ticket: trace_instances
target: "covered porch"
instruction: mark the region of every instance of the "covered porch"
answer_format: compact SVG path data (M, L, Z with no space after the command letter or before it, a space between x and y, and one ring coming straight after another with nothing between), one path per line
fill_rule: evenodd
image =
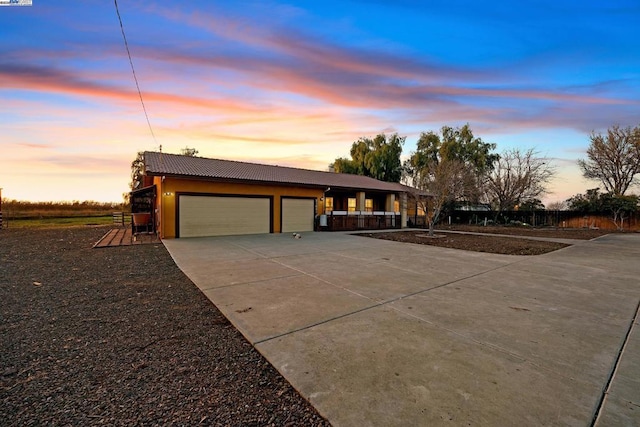
M392 193L380 191L358 191L346 189L332 189L328 188L321 199L322 213L318 217L316 223L316 230L323 231L369 230L402 228L403 224L406 220L406 212L403 216L406 203L406 193Z
M149 186L135 190L130 193L131 211L131 227L133 235L143 232L151 234L155 233L157 229L157 213L156 204L157 190L154 184Z

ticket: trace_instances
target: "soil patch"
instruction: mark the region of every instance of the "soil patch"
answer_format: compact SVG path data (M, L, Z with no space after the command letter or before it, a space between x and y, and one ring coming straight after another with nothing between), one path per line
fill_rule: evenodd
M569 245L561 243L518 238L484 235L449 233L436 234L443 237L433 238L426 236L425 230L420 231L399 231L391 232L359 233L355 235L380 239L450 248L491 253L513 255L538 255L554 251L569 246Z
M441 226L437 227L440 230L463 231L468 232L498 234L513 235L527 237L535 237L560 238L584 240L590 240L594 238L615 232L610 230L588 229L572 229L566 228L544 227L510 226L487 226L461 225Z
M329 425L244 338L177 267L161 244L95 249L90 248L110 227L79 227L58 229L18 229L0 230L0 362L0 423L4 426L41 425L301 425L324 426Z

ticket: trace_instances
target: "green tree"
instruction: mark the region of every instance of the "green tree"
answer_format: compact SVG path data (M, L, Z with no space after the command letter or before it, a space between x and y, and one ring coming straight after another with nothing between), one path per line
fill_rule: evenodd
M476 174L482 174L492 169L495 161L499 158L498 154L491 152L496 149L496 144L484 142L481 138L474 136L469 124L466 124L460 128L452 128L448 126L444 126L441 130L442 135L441 156L448 159L456 159L468 165L472 165L475 169Z
M330 164L329 168L335 172L338 173L354 174L355 175L359 174L358 169L356 165L352 160L347 158L342 157L335 159L334 163Z
M409 184L415 179L419 183L421 171L429 169L428 165L446 160L455 160L461 162L476 176L477 184L482 180L483 175L492 169L499 156L493 152L497 146L492 143L486 143L480 138L474 136L468 123L460 128L454 128L447 126L442 126L440 134L431 131L421 133L417 143L416 150L404 164L405 175Z
M578 194L566 200L566 204L570 210L586 213L590 213L601 212L603 209L601 199L601 195L598 188L596 188L587 190L585 194Z
M638 204L639 200L638 196L632 195L616 195L612 193L606 193L601 196L602 207L611 214L611 221L615 224L617 229L622 230L624 227L624 222L629 214L638 210Z
M480 185L483 175L490 170L498 155L491 152L495 149L495 144L486 143L480 138L475 137L468 124L461 128L443 127L440 134L431 131L421 133L416 145L416 149L404 164L405 182L413 188L412 195L418 204L425 212L429 228L429 234L433 236L433 228L446 206L460 200L466 200L474 203L478 201Z
M597 188L588 190L585 194L577 194L566 201L570 209L585 213L597 213L608 212L611 216L611 220L619 230L624 227L624 221L630 213L637 211L640 198L635 195L617 195L611 192L601 194Z
M438 164L443 158L440 151L441 147L441 140L440 136L432 131L427 132L422 132L416 144L416 151L412 153L408 160L405 161L403 168L405 175L408 179L410 185L416 186L421 181L420 176L435 164Z
M592 131L590 138L590 144L587 150L587 159L577 161L585 178L601 182L607 192L618 196L623 195L634 182L635 176L640 173L640 127L630 128L632 127L622 128L617 124L608 129L606 136Z
M363 137L353 143L350 151L351 159L342 157L336 159L329 167L338 173L345 173L362 175L372 177L383 181L392 182L400 182L402 175L402 166L400 158L406 137L400 137L397 133L389 136L382 134L377 135L374 139Z
M519 204L519 208L517 208L521 211L529 211L544 210L545 206L542 202L542 201L536 198L534 198L526 200Z
M189 146L186 146L180 150L180 154L185 156L196 157L199 152L197 149L188 147Z
M142 178L145 173L144 164L144 152L139 151L131 164L131 181L129 186L132 191L142 187L143 178Z

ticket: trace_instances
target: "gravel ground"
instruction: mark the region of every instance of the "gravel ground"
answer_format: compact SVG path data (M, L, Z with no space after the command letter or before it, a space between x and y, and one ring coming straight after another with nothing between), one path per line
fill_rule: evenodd
M322 426L329 425L241 335L175 265L162 245L149 245L96 249L90 248L107 230L103 227L0 230L0 426L62 425L289 425Z

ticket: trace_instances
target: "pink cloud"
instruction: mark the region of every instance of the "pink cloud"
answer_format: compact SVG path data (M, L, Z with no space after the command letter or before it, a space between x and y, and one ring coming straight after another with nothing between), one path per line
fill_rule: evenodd
M329 51L323 57L327 65L312 66L298 59L263 59L217 55L211 58L199 54L163 52L156 53L146 50L144 54L174 65L202 67L200 73L204 74L205 70L221 67L241 72L242 84L246 87L252 87L261 92L279 92L299 95L331 104L354 108L372 108L386 110L396 108L412 109L428 107L448 108L463 103L472 104L498 98L539 102L572 103L602 105L633 105L635 101L603 96L584 95L567 91L551 91L532 88L504 87L465 87L463 82L453 82L434 85L426 85L413 83L421 77L417 75L405 82L374 74L344 72L343 69L352 69L366 68L368 64L359 64L353 55L345 57L333 57ZM345 60L351 61L351 64L339 63Z
M14 144L20 147L30 149L43 150L47 150L52 148L52 144L43 144L31 143L21 142L21 143Z
M494 72L451 67L436 63L428 63L408 57L341 46L295 30L284 28L256 25L225 15L221 12L205 14L188 14L174 10L154 8L156 12L179 23L193 25L225 39L268 54L249 57L234 56L217 53L211 56L195 55L187 52L158 53L154 56L170 61L172 55L177 61L208 67L226 67L253 75L258 79L251 84L262 89L287 91L345 106L383 108L387 107L413 108L416 101L437 102L469 100L489 98L509 98L526 100L602 104L633 103L617 98L584 95L566 87L555 90L496 86L490 87L482 84L493 79Z
M138 100L138 94L133 90L123 89L119 87L94 82L78 77L73 73L46 67L6 64L0 68L0 88L48 92L99 99L104 98L127 102ZM259 110L247 104L230 99L210 99L151 91L144 91L144 97L146 101L176 104L187 106L241 112L255 112Z
M290 29L265 26L220 14L191 14L149 5L152 11L180 23L202 28L239 48L231 50L203 50L201 46L179 48L144 46L135 46L132 50L142 83L143 95L154 126L172 136L186 134L193 137L296 146L302 140L316 141L336 138L353 140L402 123L412 127L470 122L479 129L503 133L535 128L569 127L583 131L590 127L608 126L608 117L616 113L622 123L634 119L632 110L638 102L607 96L607 88L570 87L551 90L529 87L489 85L495 73L448 66L411 57L338 45L314 36ZM33 64L41 52L25 51L13 59L30 61L32 65L20 65L19 60L0 66L0 88L26 90L67 95L95 101L121 110L125 102L131 111L139 110L138 96L128 71L119 71L78 69L73 71ZM91 60L93 53L80 46L62 53L61 58ZM122 46L106 45L102 52L126 62ZM241 53L247 47L250 53ZM51 55L39 58L51 59Z
M240 41L252 47L264 47L272 50L255 57L235 54L207 54L148 47L137 49L140 68L144 70L143 91L145 102L155 116L169 118L195 111L212 111L215 120L233 124L286 121L292 116L304 121L308 119L298 117L302 108L309 114L315 107L305 105L306 100L330 106L339 106L351 109L390 111L394 110L407 116L450 122L452 116L461 121L487 120L508 128L516 129L544 125L557 125L557 110L578 111L585 117L591 117L604 106L619 110L623 115L632 116L627 106L637 105L637 101L578 93L585 89L540 90L533 88L482 86L481 82L487 75L420 63L412 59L363 51L359 49L336 46L298 33L268 33L227 22L221 31L218 27L213 31L231 37L241 33ZM0 87L57 93L80 97L136 103L138 98L129 76L97 71L71 72L44 66L21 66L14 63L0 69ZM496 99L513 100L519 105L511 109L484 105ZM582 129L593 121L568 114L572 126ZM217 21L208 21L202 17L178 15L180 19L194 20L209 28ZM107 84L116 77L129 80L132 84L125 89L121 84ZM187 78L175 80L175 69L188 70ZM233 77L217 75L220 70L234 71ZM151 67L149 61L162 62L162 67ZM302 98L295 101L285 99L290 95ZM233 91L227 96L220 96L226 91ZM116 55L117 50L106 49ZM240 95L235 88L242 88Z

